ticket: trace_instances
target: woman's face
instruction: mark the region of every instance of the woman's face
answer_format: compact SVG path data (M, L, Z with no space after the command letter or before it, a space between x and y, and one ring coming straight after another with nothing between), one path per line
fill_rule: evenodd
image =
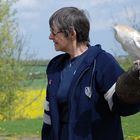
M65 37L64 33L59 30L56 26L53 26L52 30L51 28L51 32L49 38L49 39L53 41L54 43L55 50L58 51L67 52L68 53L70 48L69 48L71 45L71 40L69 36L67 37Z

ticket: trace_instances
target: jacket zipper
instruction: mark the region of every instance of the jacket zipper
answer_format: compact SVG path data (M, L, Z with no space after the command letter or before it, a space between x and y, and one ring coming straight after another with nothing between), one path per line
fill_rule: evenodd
M68 114L72 114L71 113L71 98L72 100L71 96L72 98L74 91L75 93L75 89L77 85L81 78L84 74L90 67L87 67L80 75L75 84L74 88L72 90L70 95L72 95L68 98L70 99L69 102L69 110ZM68 115L68 116L69 116L70 115ZM69 118L68 117L68 119L69 119Z
M90 69L90 66L88 66L80 75L78 79L75 84L74 88L75 87L74 89L73 87L72 94L69 95L72 95L68 98L70 99L69 104L69 110L68 114L72 114L71 113L71 98L72 100L71 96L73 96L73 94L75 91L75 89L77 85L81 78L88 69ZM92 89L93 83L93 78L96 64L96 60L95 58L93 65L91 76L91 83L90 81L91 90L94 90ZM70 115L68 115L68 116L69 116ZM69 118L68 117L68 119L69 119Z

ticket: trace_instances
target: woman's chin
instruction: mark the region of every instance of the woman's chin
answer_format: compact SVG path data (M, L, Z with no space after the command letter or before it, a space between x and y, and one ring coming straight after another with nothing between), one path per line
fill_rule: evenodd
M60 51L58 47L55 47L55 51Z

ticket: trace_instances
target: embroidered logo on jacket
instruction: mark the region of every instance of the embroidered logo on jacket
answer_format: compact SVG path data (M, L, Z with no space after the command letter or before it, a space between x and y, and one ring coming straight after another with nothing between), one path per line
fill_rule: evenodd
M90 99L92 95L91 87L87 87L89 86L85 87L85 95L87 95Z
M52 84L52 80L50 79L48 83L50 86Z

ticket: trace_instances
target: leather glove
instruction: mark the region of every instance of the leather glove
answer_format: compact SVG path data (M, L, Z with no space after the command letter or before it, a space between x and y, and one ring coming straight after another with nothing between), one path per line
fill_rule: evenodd
M126 72L121 75L118 79L116 83L116 93L119 99L123 101L124 102L132 104L140 103L140 60L136 60L138 61L135 61L133 66Z

